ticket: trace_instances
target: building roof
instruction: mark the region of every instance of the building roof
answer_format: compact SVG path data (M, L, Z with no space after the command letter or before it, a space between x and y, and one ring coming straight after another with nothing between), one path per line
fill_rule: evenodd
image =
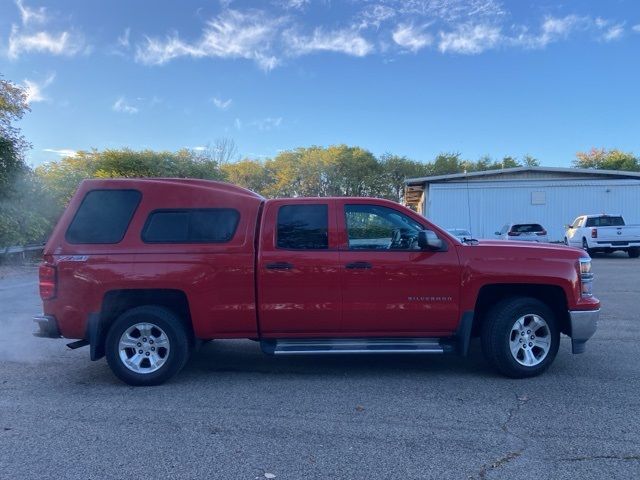
M418 185L429 183L453 181L461 179L469 179L482 180L482 177L486 177L507 176L517 174L535 174L549 176L555 176L563 178L572 177L578 177L582 178L589 177L605 177L621 179L640 179L640 172L625 171L619 170L602 170L578 168L546 167L517 167L511 168L481 171L432 176L427 177L411 178L404 181L407 186Z

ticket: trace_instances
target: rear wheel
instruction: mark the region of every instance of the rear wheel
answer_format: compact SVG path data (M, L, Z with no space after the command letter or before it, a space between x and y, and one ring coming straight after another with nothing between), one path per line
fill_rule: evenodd
M585 239L587 238L583 238L582 241L582 246L583 250L587 252L590 256L593 252L593 250L589 249L587 240Z
M504 375L515 378L523 378L537 375L545 371L553 361L558 351L560 334L553 313L545 304L534 298L522 297L517 297L502 301L489 311L485 319L481 336L483 353L490 364Z
M140 306L127 311L116 320L109 331L106 341L106 355L109 366L117 377L129 385L140 386L161 384L177 374L184 366L189 358L190 348L190 338L180 318L166 308L155 306Z
M638 247L631 247L633 248L629 248L627 252L629 257L632 258L636 258L640 257L640 248Z

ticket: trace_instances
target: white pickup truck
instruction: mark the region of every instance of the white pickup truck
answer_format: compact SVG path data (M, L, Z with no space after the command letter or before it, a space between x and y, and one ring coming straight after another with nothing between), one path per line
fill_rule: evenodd
M640 226L632 225L626 225L624 219L621 215L585 215L577 217L573 223L567 228L564 240L565 244L582 248L589 253L600 252L626 251L631 258L638 258L640 254Z

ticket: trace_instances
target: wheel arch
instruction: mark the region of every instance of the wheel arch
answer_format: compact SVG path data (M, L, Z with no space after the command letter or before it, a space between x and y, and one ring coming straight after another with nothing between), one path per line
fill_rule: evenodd
M565 293L562 287L556 285L534 284L514 284L503 283L499 284L491 284L481 287L475 304L472 336L479 336L482 328L483 323L489 310L497 303L509 298L525 297L537 299L549 307L555 315L561 332L567 334L570 332L570 326L568 310L568 305Z
M174 313L182 321L193 342L194 333L189 304L187 296L184 291L173 289L124 289L107 291L103 297L100 312L89 315L86 338L90 344L90 351L91 360L97 360L105 356L105 340L110 327L117 318L125 312L133 308L145 305L153 305L165 308Z

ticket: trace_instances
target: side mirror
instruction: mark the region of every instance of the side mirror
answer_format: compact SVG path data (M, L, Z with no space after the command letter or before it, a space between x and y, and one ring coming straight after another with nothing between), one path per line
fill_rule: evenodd
M436 251L443 249L444 243L435 233L429 230L423 230L418 232L418 244L421 250L425 250Z
M501 232L497 231L495 231L494 234L498 236L502 235L501 234Z
M570 230L568 229L573 229L573 226L571 225L565 225L565 229Z

